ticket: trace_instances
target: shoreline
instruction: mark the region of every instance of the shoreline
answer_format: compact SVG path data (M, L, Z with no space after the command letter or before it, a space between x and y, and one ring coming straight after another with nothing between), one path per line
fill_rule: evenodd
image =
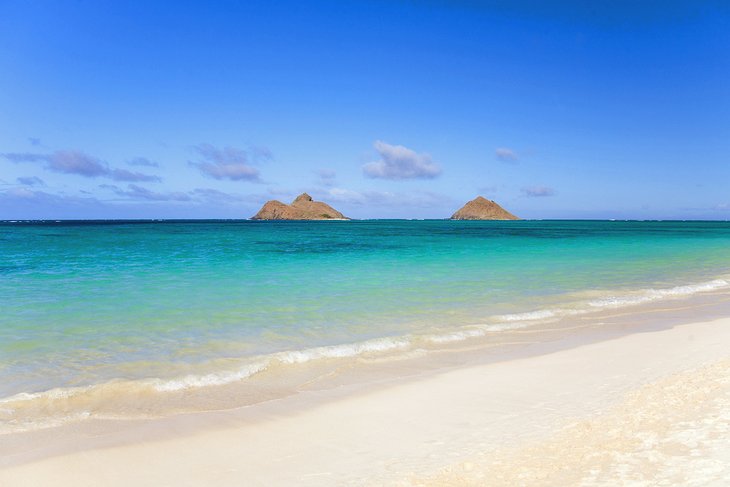
M237 409L185 414L158 419L114 421L92 420L29 433L17 433L0 437L1 450L0 479L4 485L20 485L52 478L61 485L63 474L76 485L90 485L102 477L111 485L134 483L146 486L163 475L179 476L172 483L183 485L195 476L227 486L245 479L249 485L303 485L383 483L431 474L483 452L547 438L571 420L597 416L633 391L678 373L730 357L730 314L723 302L705 309L705 319L696 319L697 306L655 311L661 315L642 320L636 310L622 310L612 331L603 328L593 342L568 334L555 342L544 343L524 355L508 351L496 360L470 364L462 362L445 367L323 389L304 390L295 394ZM134 459L155 459L137 472L126 472L123 467ZM185 472L175 471L169 462L181 457Z
M727 289L729 277L725 274L709 281L665 288L625 291L621 294L602 291L596 297L556 303L550 307L501 316L496 315L484 324L470 324L452 329L433 330L428 334L378 337L366 341L323 346L301 350L289 350L240 359L228 359L228 368L169 378L122 379L90 385L19 394L0 400L0 437L92 420L148 420L173 415L229 410L287 397L304 391L330 389L350 384L365 387L370 383L439 372L455 367L463 367L539 354L636 332L642 327L663 328L697 312L706 317L730 315L730 293ZM630 323L621 320L627 316L634 321ZM663 319L655 319L654 314L665 315Z

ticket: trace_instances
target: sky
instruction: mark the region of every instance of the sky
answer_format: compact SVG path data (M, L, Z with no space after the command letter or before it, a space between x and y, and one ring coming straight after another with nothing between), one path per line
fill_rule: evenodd
M270 198L289 202L303 191L354 218L446 218L477 194L492 199L522 218L730 219L730 2L649 0L643 2L380 0L356 1L28 1L0 0L0 219L249 218Z

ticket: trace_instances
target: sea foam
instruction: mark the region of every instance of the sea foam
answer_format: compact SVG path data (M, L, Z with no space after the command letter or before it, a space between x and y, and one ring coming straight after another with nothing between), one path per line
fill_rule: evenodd
M700 293L720 290L730 288L730 282L725 279L715 279L715 280L689 285L684 285L663 289L648 289L627 295L623 296L611 296L604 298L589 301L589 305L595 308L618 307L630 306L671 298L689 296Z

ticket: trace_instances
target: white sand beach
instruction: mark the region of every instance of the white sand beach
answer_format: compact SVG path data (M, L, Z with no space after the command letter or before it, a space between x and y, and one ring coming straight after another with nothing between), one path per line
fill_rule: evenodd
M343 386L333 390L313 391L230 411L191 414L146 421L91 421L35 433L1 437L0 485L5 487L48 485L72 486L185 485L562 485L722 485L730 476L730 317L619 337L544 354L356 387Z

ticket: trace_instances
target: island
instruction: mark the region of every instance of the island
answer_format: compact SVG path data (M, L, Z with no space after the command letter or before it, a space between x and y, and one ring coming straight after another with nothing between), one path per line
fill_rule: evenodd
M494 201L493 201L480 196L468 202L460 209L453 214L450 219L455 220L519 220L519 218L504 209Z
M253 220L350 220L347 217L324 202L314 201L312 197L306 193L302 193L289 205L276 200L271 200L265 203L258 213L251 218Z

